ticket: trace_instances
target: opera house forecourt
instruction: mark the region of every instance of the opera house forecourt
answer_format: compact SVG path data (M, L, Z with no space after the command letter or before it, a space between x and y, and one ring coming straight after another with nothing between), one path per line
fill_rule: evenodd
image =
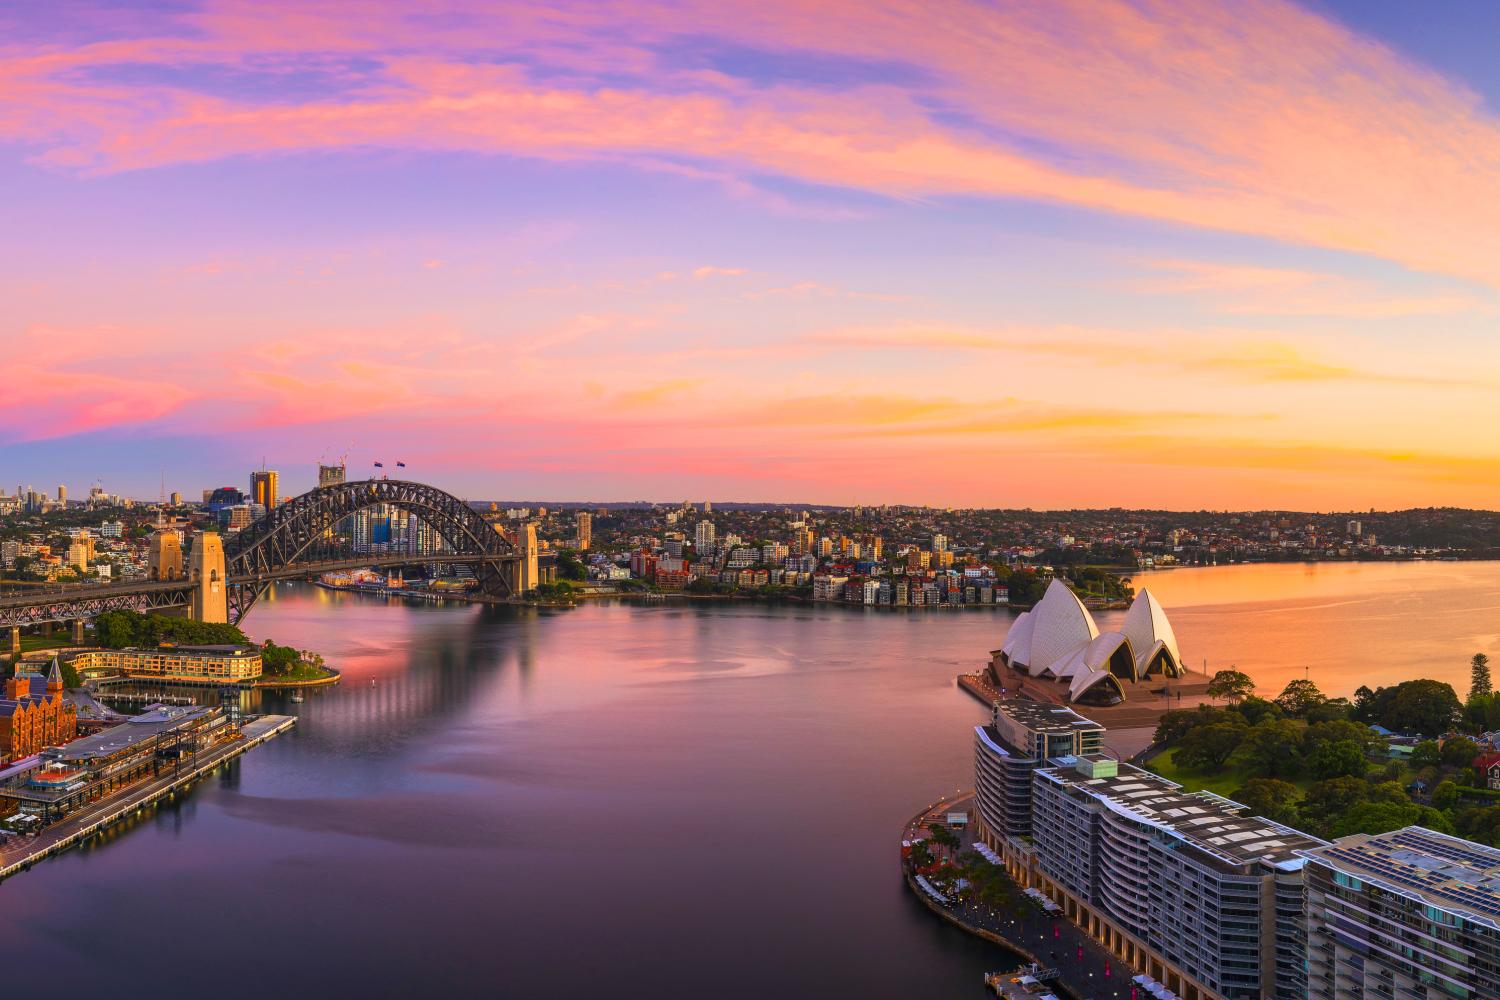
M1089 611L1066 584L1053 579L1040 602L1014 620L1001 648L992 652L990 671L999 688L1037 698L1094 706L1118 705L1144 686L1185 675L1174 631L1161 605L1149 591L1143 589L1133 601L1119 630L1100 632Z

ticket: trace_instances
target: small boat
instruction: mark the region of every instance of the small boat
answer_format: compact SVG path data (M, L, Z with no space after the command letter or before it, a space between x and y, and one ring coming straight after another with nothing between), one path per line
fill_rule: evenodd
M294 691L290 697L290 702L294 704L300 704L304 702L304 698L300 691Z

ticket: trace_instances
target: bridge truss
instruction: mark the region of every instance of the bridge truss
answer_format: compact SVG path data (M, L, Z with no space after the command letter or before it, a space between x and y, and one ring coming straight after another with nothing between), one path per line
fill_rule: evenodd
M482 592L496 596L512 596L516 593L517 565L523 557L511 542L465 502L437 488L414 482L379 479L322 486L276 507L225 542L225 558L230 622L237 624L272 583L354 568L442 563L471 565ZM147 611L190 604L194 581L137 581L0 595L0 627L24 626L95 616L113 610ZM437 543L423 547L408 544L399 551L358 552L337 530L363 512L380 508L413 514L429 528Z

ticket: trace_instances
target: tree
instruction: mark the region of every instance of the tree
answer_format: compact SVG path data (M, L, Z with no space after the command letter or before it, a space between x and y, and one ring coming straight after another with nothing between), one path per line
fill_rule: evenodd
M1301 735L1297 723L1287 719L1279 719L1267 717L1250 729L1242 744L1242 751L1245 762L1256 774L1266 777L1283 777L1295 774L1301 765Z
M1444 741L1441 746L1440 753L1440 759L1442 764L1449 767L1469 767L1480 753L1479 745L1473 740L1462 736L1455 736Z
M1450 810L1459 801L1460 795L1458 787L1453 781L1443 780L1435 787L1431 795L1432 806L1442 810Z
M1241 700L1234 708L1244 719L1247 724L1253 726L1268 717L1278 718L1282 716L1282 709L1273 702L1254 695L1250 695Z
M77 670L69 660L60 658L59 663L60 672L65 689L76 689L82 687L82 682Z
M1217 699L1222 698L1232 704L1236 703L1253 694L1255 687L1253 680L1246 674L1237 670L1219 670L1209 682L1205 692L1212 698Z
M1233 798L1250 809L1254 814L1289 825L1297 822L1296 804L1299 794L1297 786L1285 781L1273 778L1253 778L1233 794Z
M1300 812L1303 821L1313 832L1326 836L1335 820L1346 813L1355 806L1368 800L1371 787L1363 780L1351 777L1343 777L1317 782L1310 786L1301 803Z
M1471 685L1470 696L1483 695L1489 695L1493 692L1488 657L1482 652L1477 652L1471 659Z
M1339 719L1324 721L1309 725L1303 736L1304 750L1309 753L1321 743L1340 741L1351 741L1357 743L1367 754L1383 750L1386 742L1373 730L1364 724L1347 720Z
M1393 687L1383 687L1374 692L1363 709L1356 714L1363 721L1380 724L1389 729L1435 737L1449 730L1460 716L1462 707L1450 685L1432 679L1419 679L1404 682Z
M1223 709L1202 705L1192 709L1170 710L1161 715L1154 736L1154 742L1164 746L1175 745L1192 730L1201 726L1229 720L1229 713Z
M1299 717L1305 716L1309 710L1327 700L1314 683L1306 679L1294 679L1286 685L1281 694L1275 699L1275 703L1288 714Z
M1179 765L1193 769L1218 771L1241 744L1249 730L1245 725L1228 722L1219 722L1193 729L1184 737L1179 745L1174 758Z
M1319 743L1307 759L1308 770L1314 777L1324 780L1347 776L1364 777L1370 765L1361 744L1351 740L1336 740Z
M1309 708L1305 716L1309 722L1320 722L1350 719L1353 713L1353 707L1347 698L1335 698L1326 700Z
M1402 804L1383 802L1367 801L1354 806L1332 823L1331 832L1334 837L1342 837L1357 833L1378 834L1396 830L1416 823L1419 813L1418 806L1409 802Z
M929 824L928 828L931 841L951 851L957 851L961 845L961 838L946 825L940 822Z
M557 568L558 574L563 580L584 581L587 575L586 568L573 549L558 549L557 554Z
M1435 767L1441 763L1441 750L1436 740L1425 740L1416 744L1411 755L1411 762L1413 767L1419 769L1427 767Z

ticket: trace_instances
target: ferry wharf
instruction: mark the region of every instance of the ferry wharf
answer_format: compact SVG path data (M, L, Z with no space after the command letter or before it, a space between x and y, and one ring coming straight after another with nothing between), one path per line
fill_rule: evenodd
M226 739L194 755L192 759L151 778L133 783L77 809L34 834L10 837L0 848L0 881L25 870L38 861L82 843L110 826L169 796L210 774L247 751L289 730L297 720L292 716L266 715L245 722L236 737Z

